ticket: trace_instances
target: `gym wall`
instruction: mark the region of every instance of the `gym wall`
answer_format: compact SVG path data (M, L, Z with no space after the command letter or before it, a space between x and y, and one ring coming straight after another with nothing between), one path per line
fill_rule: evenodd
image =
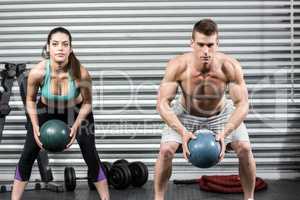
M300 105L300 68L299 48L300 38L300 2L291 0L253 0L245 1L231 0L227 1L215 0L206 1L154 0L149 1L127 0L88 0L84 2L80 0L61 1L55 0L0 0L0 61L17 63L30 61L38 62L49 31L56 26L63 26L69 29L73 36L73 46L75 53L91 73L93 80L93 102L96 125L96 139L97 147L101 159L112 162L122 157L130 161L141 160L149 166L150 178L153 178L153 168L159 148L162 122L155 108L158 87L168 60L178 54L190 51L190 41L193 24L202 18L212 18L219 24L220 34L220 50L232 55L241 62L249 92L250 111L246 121L256 160L258 176L269 178L292 178L299 177L300 165L300 125L299 121ZM16 81L10 103L12 110L7 117L0 146L0 180L13 180L14 171L22 150L26 133L24 110ZM183 159L182 154L177 154L174 163L172 178L196 178L203 174L238 174L238 161L233 153L228 153L222 163L210 169L199 169L192 166ZM77 174L86 175L86 166L82 158L78 144L76 143L64 153L50 154L50 162L55 180L63 180L63 170L66 165L74 166ZM37 165L32 170L32 180L39 177ZM34 64L28 64L29 70Z

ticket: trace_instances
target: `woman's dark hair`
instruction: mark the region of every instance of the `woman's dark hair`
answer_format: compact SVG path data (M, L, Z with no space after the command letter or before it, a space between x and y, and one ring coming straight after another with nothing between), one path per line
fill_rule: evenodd
M73 79L75 79L79 80L81 77L80 68L81 64L80 62L72 51L69 56L68 59L67 68L70 69L71 75ZM42 57L46 59L49 59L49 53L47 50L47 45L50 45L50 42L52 35L59 32L59 33L63 33L67 35L68 35L70 43L70 47L72 47L72 37L70 32L66 29L62 27L56 27L50 31L47 38L47 42L44 46L42 50Z

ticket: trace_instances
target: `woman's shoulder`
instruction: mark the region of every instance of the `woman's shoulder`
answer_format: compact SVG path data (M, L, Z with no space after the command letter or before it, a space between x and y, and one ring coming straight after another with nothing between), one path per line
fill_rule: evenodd
M39 62L31 68L33 69L31 70L38 71L36 70L42 71L40 70L45 71L47 62L49 62L47 60L43 60Z
M85 66L81 65L80 67L80 71L81 79L86 80L91 78L89 72Z
M47 60L42 60L44 61L40 61L39 63L32 67L29 73L29 77L33 79L40 80L42 80L45 74L46 70L46 68Z

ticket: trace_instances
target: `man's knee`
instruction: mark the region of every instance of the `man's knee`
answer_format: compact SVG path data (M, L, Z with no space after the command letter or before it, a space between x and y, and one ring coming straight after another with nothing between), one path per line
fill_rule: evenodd
M238 142L233 146L235 146L234 149L236 153L238 158L240 159L244 159L247 158L252 157L252 153L251 146L249 142Z
M166 160L173 159L174 156L176 151L176 148L175 148L170 145L163 144L162 146L161 144L159 155L160 158Z

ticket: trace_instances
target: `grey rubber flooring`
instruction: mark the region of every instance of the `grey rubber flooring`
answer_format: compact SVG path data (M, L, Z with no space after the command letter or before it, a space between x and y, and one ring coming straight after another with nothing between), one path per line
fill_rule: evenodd
M175 185L170 181L168 193L166 195L166 200L242 200L242 194L220 194L201 191L196 184L190 185ZM268 189L261 191L256 192L255 197L256 200L300 200L300 180L266 180L268 184ZM49 191L44 190L38 191L25 191L23 198L25 200L94 200L99 199L96 191L90 191L86 183L81 181L74 192L67 192L57 193ZM125 190L120 191L110 188L111 200L153 200L153 181L149 181L141 188L137 188L131 187ZM0 200L10 200L10 193L8 192L6 193L0 193Z

